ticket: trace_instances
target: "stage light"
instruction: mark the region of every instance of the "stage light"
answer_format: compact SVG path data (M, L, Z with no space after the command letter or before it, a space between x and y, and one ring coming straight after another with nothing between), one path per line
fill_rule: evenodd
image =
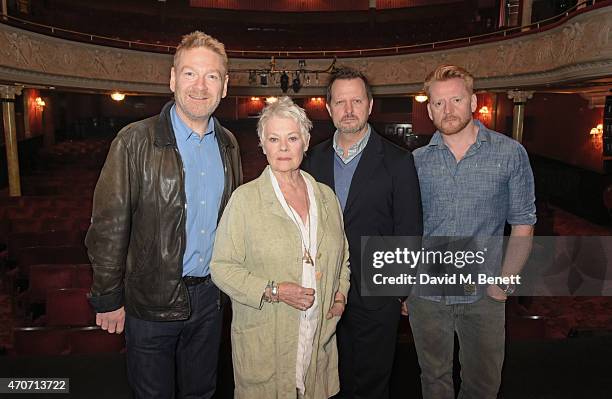
M296 74L293 80L292 84L292 88L294 92L294 93L298 93L302 87L302 85L300 79L299 74Z
M283 93L287 93L289 85L289 77L286 72L283 72L283 73L280 78L280 86Z

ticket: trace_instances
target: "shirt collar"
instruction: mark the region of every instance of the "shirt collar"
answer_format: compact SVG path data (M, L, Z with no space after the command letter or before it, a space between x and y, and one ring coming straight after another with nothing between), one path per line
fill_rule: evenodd
M214 118L210 117L208 123L207 129L204 134L200 139L199 135L189 128L182 120L178 114L176 110L176 103L172 107L170 112L172 125L176 139L178 140L187 141L194 135L201 141L204 137L209 134L214 132Z
M478 147L482 144L480 143L490 140L490 130L483 125L479 120L474 119L473 122L478 128L478 132L475 145ZM438 130L436 130L429 143L426 147L434 147L445 148L447 147L443 139L442 133Z
M340 133L336 130L333 137L333 147L336 153L341 160L346 164L348 163L361 153L367 144L371 133L371 127L368 123L366 134L356 143L349 148L347 158L343 158L344 152L338 143L338 138Z

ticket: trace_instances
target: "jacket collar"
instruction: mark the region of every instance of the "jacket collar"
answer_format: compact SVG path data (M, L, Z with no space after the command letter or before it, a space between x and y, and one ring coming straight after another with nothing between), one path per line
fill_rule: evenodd
M279 202L274 191L269 173L270 166L268 165L257 179L257 184L262 201L267 210L268 208L272 214L290 220L289 216L286 213ZM319 246L320 246L325 230L324 225L328 217L328 207L330 205L314 178L309 174L307 172L301 171L303 177L311 183L317 205L318 213L318 228L317 233L318 237L317 241Z
M384 158L383 143L382 138L372 129L370 137L362 153L361 158L352 178L347 199L344 210L344 215L347 215L349 210L354 202L359 196L361 191L365 189L370 178Z
M176 139L173 130L170 112L171 109L174 104L174 99L165 104L159 116L158 122L155 128L155 145L160 147L169 146L177 146ZM225 130L214 116L210 116L214 119L214 132L217 140L220 146L233 148L233 144L227 134Z

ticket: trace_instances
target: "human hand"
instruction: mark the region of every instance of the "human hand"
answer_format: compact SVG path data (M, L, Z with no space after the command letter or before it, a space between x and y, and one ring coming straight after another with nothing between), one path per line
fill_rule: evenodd
M278 299L283 302L299 310L304 311L308 309L313 305L315 290L311 288L306 288L291 282L283 282L278 284Z
M125 320L125 311L124 306L118 309L110 312L98 313L96 315L96 324L101 327L101 329L108 331L110 333L115 333L119 334L123 332L124 328Z
M335 296L334 302L330 308L326 316L327 321L333 317L341 317L345 309L345 303L346 301L344 295L341 293L337 292Z
M405 300L401 302L401 315L404 316L408 316L409 314L407 300Z
M507 296L504 292L499 286L495 285L489 285L487 288L487 295L496 301L505 302L507 298Z

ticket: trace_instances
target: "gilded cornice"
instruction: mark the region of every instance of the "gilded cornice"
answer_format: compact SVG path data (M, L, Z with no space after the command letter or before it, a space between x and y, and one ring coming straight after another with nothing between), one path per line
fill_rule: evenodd
M476 87L482 89L518 88L553 83L605 77L612 75L612 5L583 13L552 29L505 40L459 48L404 55L339 59L338 63L356 67L368 74L376 94L397 94L418 91L426 74L436 66L443 63L463 65L476 76ZM172 59L170 55L107 47L65 40L38 34L0 24L0 81L108 90L116 89L146 93L168 93L169 70ZM281 92L276 83L268 88L249 87L247 73L235 73L230 76L230 94L270 94L271 90ZM269 67L269 60L253 59L230 59L231 69L260 69ZM318 84L311 78L311 86L304 88L300 94L322 94L326 76L321 76ZM327 68L330 59L308 59L308 69ZM276 69L295 68L296 60L277 60Z

